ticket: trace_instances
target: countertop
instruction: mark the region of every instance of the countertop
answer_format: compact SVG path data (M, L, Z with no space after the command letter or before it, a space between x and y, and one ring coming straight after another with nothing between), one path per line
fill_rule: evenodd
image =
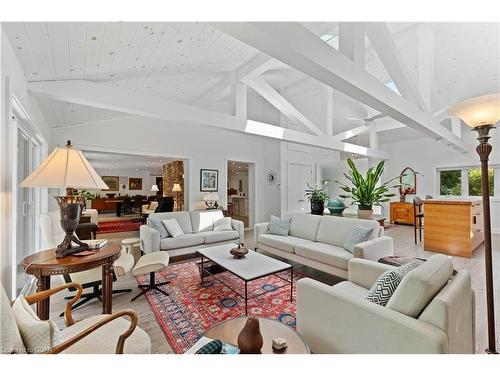
M472 199L468 198L451 198L449 199L443 198L439 199L429 199L423 200L424 205L425 204L438 204L459 205L470 205L478 203L481 203L482 199L480 198L474 199L473 197Z

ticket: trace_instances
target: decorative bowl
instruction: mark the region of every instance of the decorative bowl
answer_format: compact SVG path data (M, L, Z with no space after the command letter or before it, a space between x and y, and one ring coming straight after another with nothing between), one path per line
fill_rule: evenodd
M245 257L245 256L249 251L248 249L239 245L237 246L239 247L232 248L230 251L230 252L236 260L237 259L241 259Z
M333 200L329 200L327 206L328 210L329 210L331 215L341 215L346 208L346 207L344 203L341 199L335 199Z

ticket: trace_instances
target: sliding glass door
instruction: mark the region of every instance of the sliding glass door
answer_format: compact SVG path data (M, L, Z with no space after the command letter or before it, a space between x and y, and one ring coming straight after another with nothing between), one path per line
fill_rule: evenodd
M37 241L39 241L39 231L36 225L37 222L35 214L39 214L40 198L40 193L31 188L21 188L17 185L23 180L34 170L35 165L38 165L40 156L40 147L16 120L17 130L17 164L16 205L15 209L17 219L16 222L15 270L16 274L15 281L16 294L19 294L26 281L26 276L20 264L23 258L37 250Z

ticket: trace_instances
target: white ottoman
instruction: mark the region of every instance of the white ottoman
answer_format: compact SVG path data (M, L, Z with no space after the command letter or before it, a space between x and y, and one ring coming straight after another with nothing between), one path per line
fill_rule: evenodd
M165 251L159 251L143 255L137 262L135 266L132 271L133 276L145 275L149 273L150 277L150 284L140 284L137 286L143 290L136 296L130 301L133 301L143 294L149 290L155 290L168 296L169 294L163 290L158 287L169 283L169 281L158 283L155 282L155 272L161 271L167 267L169 263L169 254Z

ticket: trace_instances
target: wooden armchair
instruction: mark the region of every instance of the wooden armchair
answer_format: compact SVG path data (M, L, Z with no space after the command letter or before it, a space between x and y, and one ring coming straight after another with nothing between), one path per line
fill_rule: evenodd
M84 319L80 321L74 321L72 314L72 305L77 302L82 294L82 286L76 283L69 283L25 297L26 302L31 305L47 298L65 289L76 289L76 295L67 302L64 314L64 318L67 328L61 331L63 341L43 354L56 354L60 353L77 354L113 354L133 353L142 354L150 353L151 342L148 334L137 326L138 319L136 313L129 309L122 310L109 315L100 315ZM4 316L2 316L2 325L10 322L4 322ZM124 319L127 315L130 320Z

